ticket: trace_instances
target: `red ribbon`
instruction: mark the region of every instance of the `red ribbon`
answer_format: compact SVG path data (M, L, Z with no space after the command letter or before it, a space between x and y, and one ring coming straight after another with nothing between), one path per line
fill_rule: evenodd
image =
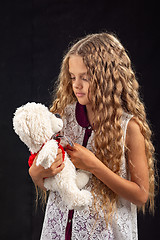
M38 153L34 153L34 154L31 152L28 162L29 167L31 167L35 158L36 157Z
M33 154L31 151L30 156L28 162L29 167L31 167L35 158L41 149L43 148L44 144L43 144L41 148L38 152ZM63 162L65 157L65 153L64 149L60 143L60 139L56 139L57 143L58 141L58 147L62 150L62 154Z

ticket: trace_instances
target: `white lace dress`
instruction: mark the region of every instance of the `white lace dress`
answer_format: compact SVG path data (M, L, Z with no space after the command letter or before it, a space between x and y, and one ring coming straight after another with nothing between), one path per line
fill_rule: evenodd
M105 240L109 239L124 240L134 240L138 239L137 228L137 209L135 205L124 199L120 197L120 202L116 215L111 224L110 223L107 229L106 226L102 210L100 214L101 217L95 222L95 218L94 213L87 208L81 211L74 211L72 223L72 240ZM65 240L65 232L68 219L68 209L63 203L58 193L50 192L45 215L41 237L41 240ZM85 129L78 125L76 120L75 113L75 103L66 108L66 116L64 120L64 135L70 137L73 141L78 143L82 145ZM123 132L123 143L124 143L126 134L127 125L132 116L126 113L124 113L121 120L121 125ZM122 158L121 173L122 178L130 179L127 172L127 165L124 153ZM93 130L91 136L88 141L87 148L92 151L91 142L93 138ZM86 189L90 189L89 185ZM124 144L123 145L123 153L124 151Z

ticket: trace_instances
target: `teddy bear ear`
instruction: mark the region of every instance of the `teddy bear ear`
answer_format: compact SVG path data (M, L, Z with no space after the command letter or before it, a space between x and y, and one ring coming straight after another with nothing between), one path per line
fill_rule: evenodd
M26 113L23 108L24 107L19 107L21 108L18 108L14 114L13 121L13 127L15 132L26 145L28 145L27 143L29 142L30 144L31 140L30 137L30 133L27 123L26 119L27 119Z
M17 132L15 133L19 135L19 131L23 130L22 129L23 114L23 107L19 107L19 109L18 107L14 114L13 121L13 125L14 131Z

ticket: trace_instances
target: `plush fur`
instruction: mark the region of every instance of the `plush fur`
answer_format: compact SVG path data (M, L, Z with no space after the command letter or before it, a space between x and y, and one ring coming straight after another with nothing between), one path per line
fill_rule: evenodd
M58 145L57 141L52 138L54 134L59 132L63 127L63 122L61 118L58 118L48 110L48 108L41 104L32 102L18 108L14 115L13 122L13 126L15 131L23 142L24 142L32 153L36 153L39 152L36 161L36 165L42 165L45 169L50 168L56 157L58 149ZM80 170L76 171L75 167L70 160L66 152L64 161L65 165L63 170L52 178L48 178L44 180L44 185L47 190L58 191L62 199L69 209L82 209L88 205L91 205L92 200L92 196L90 192L86 190L82 189L87 183L89 179L90 174L84 171ZM43 143L45 145L42 147Z

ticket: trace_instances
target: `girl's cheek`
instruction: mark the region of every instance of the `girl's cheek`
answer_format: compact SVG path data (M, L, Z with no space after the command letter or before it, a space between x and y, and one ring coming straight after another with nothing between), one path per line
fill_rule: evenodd
M88 98L91 103L92 97L92 95L90 89L88 91Z

